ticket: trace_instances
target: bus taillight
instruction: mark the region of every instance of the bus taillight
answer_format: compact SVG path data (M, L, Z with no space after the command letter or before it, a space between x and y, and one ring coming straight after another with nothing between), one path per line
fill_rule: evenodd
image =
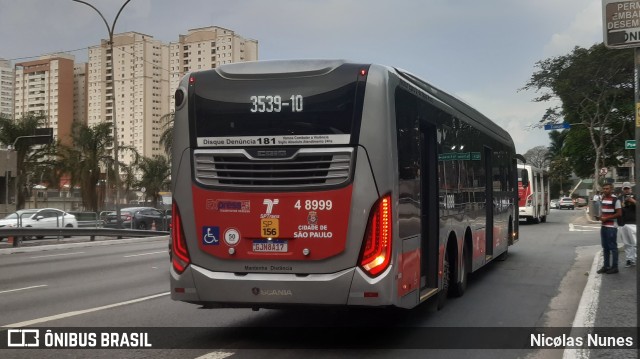
M392 252L392 219L391 196L387 195L378 200L373 207L368 223L362 250L360 255L359 264L362 269L371 277L375 277L386 269L390 263Z
M183 272L190 263L190 258L186 244L184 232L181 223L181 216L177 205L175 199L172 202L172 214L171 223L172 229L171 233L172 239L172 262L174 270L179 274Z

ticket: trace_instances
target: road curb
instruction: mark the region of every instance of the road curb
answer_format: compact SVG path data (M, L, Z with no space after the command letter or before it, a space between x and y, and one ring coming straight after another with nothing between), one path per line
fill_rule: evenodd
M20 247L0 249L0 255L3 255L19 253L25 253L72 248L103 246L119 244L141 243L146 242L160 241L164 240L168 241L169 236L160 236L158 237L147 237L137 238L119 239L95 241L90 241L73 243L69 243L46 245L26 247Z

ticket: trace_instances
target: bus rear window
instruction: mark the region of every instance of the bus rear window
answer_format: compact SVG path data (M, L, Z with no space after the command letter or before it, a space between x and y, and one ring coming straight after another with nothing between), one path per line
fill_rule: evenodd
M251 146L280 145L318 145L349 144L354 125L354 105L356 101L357 77L355 73L345 76L344 71L335 71L325 75L308 78L248 79L226 79L220 76L214 71L203 73L196 73L193 88L193 103L195 118L195 134L198 147Z

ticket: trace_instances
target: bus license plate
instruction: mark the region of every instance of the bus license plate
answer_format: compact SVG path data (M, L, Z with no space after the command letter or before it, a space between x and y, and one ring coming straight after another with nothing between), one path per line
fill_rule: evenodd
M277 238L279 235L279 219L275 218L265 218L261 220L261 238Z
M253 242L253 252L279 253L284 253L288 251L287 241L283 240L273 240L269 241L265 240L257 240Z

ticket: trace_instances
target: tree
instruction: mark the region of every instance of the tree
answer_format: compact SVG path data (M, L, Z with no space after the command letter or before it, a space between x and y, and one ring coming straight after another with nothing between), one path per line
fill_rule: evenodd
M550 161L549 170L549 174L551 182L551 192L554 194L566 193L570 188L571 183L570 179L572 172L572 168L567 158L565 157L559 156Z
M550 161L559 156L562 156L562 151L566 137L568 133L568 130L558 131L553 130L549 134L550 144L548 148L548 156Z
M538 168L545 169L549 166L549 162L550 162L548 157L549 151L545 146L536 146L527 151L524 156L527 161L527 163L533 166Z
M138 186L145 189L145 194L152 198L153 206L157 208L158 199L160 196L159 192L169 189L170 183L171 168L168 160L164 157L151 158L143 157L137 166L141 173L141 178L138 184Z
M124 186L124 197L127 201L131 199L131 191L136 187L139 182L134 171L134 166L123 166L121 165L120 169L122 172L121 181L121 185ZM140 159L136 159L136 166L139 160Z
M565 193L565 185L570 183L570 178L573 171L570 163L565 155L563 155L563 150L566 137L569 131L564 130L562 131L551 131L549 134L550 144L548 148L547 158L549 162L549 175L551 180L551 184L550 188L552 196L557 196L561 193Z
M83 124L75 123L72 134L73 142L72 146L59 146L59 153L64 164L62 167L71 175L71 187L79 183L81 190L81 195L83 204L86 209L97 212L102 203L98 203L97 186L101 178L101 168L107 169L106 173L111 173L116 176L113 167L114 160L111 156L112 142L112 122L103 122L91 127ZM133 151L138 156L133 148L120 146L120 149ZM122 170L126 171L127 165L120 162L119 165Z
M171 112L162 116L160 120L163 124L164 129L161 135L159 140L160 144L164 147L164 150L168 157L171 158L171 151L173 139L173 127L175 116L175 112Z
M32 175L34 166L39 162L38 159L42 157L40 152L32 147L32 143L24 138L17 140L20 137L35 135L36 129L43 126L45 120L45 116L41 114L39 115L28 115L15 120L4 116L0 116L0 143L7 146L16 144L14 150L17 155L17 161L16 186L17 190L16 199L16 209L20 209L24 208L25 202L30 193L30 188L28 178Z
M60 189L62 178L66 172L66 164L62 161L58 155L58 150L60 146L59 140L42 147L38 152L38 158L32 169L33 178L38 178L40 182L47 183L47 187L52 188Z
M602 44L597 44L588 49L577 47L569 54L536 62L537 70L523 89L531 89L543 93L533 101L542 102L560 99L561 105L548 108L539 125L564 121L571 124L571 130L568 131L563 152L567 156L577 175L584 176L583 166L587 162L594 179L594 188L599 181L600 168L604 166L616 166L629 155L623 152L622 141L633 133L634 115L634 67L633 50L609 50Z
M71 176L71 186L79 184L83 204L86 209L96 212L99 210L98 198L96 188L100 179L101 165L109 166L110 147L112 136L111 123L105 122L91 127L81 124L74 125L72 134L73 142L72 146L60 146L60 154L65 164L64 166L69 172Z

